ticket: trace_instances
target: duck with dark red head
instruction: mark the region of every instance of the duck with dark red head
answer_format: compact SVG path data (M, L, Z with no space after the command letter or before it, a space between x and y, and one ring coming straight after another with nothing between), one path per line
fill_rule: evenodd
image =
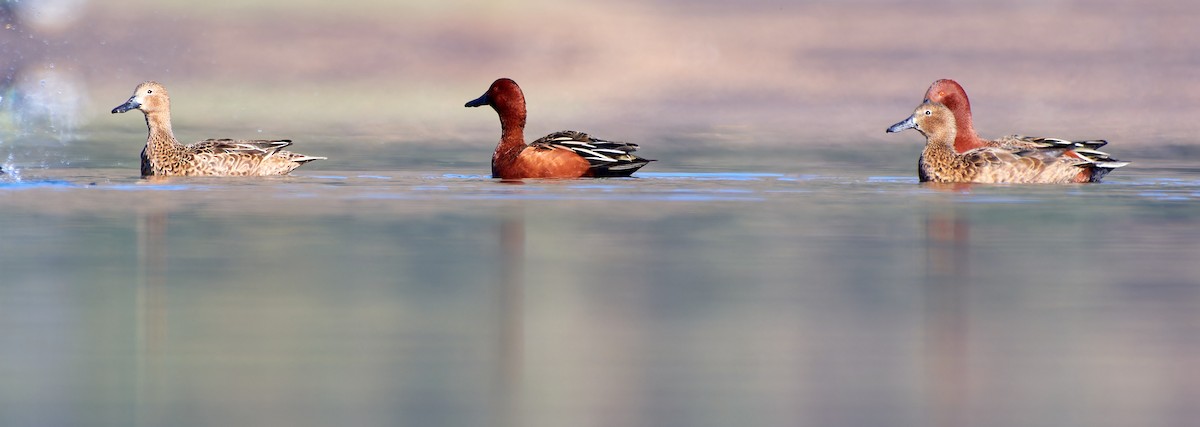
M1069 141L1045 138L1029 140L1038 146L992 146L973 149L963 153L955 152L954 145L957 129L953 112L943 104L926 101L907 119L888 128L887 132L897 132L909 129L915 129L927 138L927 143L919 161L919 174L922 181L941 183L1070 183L1097 182L1112 170L1128 164L1100 155L1088 157L1066 155L1075 145Z
M953 151L959 155L987 148L999 148L1015 150L1037 151L1054 150L1068 158L1085 160L1090 166L1082 167L1074 178L1074 182L1096 182L1109 171L1128 164L1112 158L1106 153L1096 150L1108 143L1103 140L1087 140L1073 141L1054 138L1042 138L1012 135L993 140L980 138L974 127L970 101L962 86L952 79L941 79L934 82L928 89L923 100L923 104L937 104L945 107L953 115L954 128L952 146ZM921 182L935 180L926 174L927 168L919 166L918 176ZM924 165L927 160L922 156L918 161L919 165ZM899 131L898 127L894 126L888 132Z
M492 177L503 179L545 178L616 177L627 177L651 161L632 154L637 148L637 144L596 139L585 133L573 131L554 132L527 145L524 140L524 130L526 123L526 105L523 93L514 80L502 78L495 81L482 96L465 104L465 107L491 106L500 118L502 134L492 158Z

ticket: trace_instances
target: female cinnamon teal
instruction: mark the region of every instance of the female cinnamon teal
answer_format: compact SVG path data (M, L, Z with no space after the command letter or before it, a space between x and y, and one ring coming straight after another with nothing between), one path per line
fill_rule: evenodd
M954 142L954 148L959 154L973 149L990 146L1020 146L1034 148L1038 146L1038 142L1031 142L1031 138L1018 135L1011 135L993 140L984 139L980 137L973 126L973 118L969 99L962 86L956 81L949 79L941 79L936 81L928 88L923 101L942 104L953 112L956 125L956 136ZM1072 141L1077 147L1094 150L1107 144L1105 140L1088 140L1084 141Z
M919 163L919 175L922 182L961 183L1066 183L1097 182L1110 171L1128 164L1111 158L1107 154L1093 149L1080 147L1076 142L1050 138L1024 138L1013 144L979 147L960 153L954 149L958 129L953 111L941 103L925 102L908 118L888 128L889 133L914 128L928 139Z
M526 103L520 87L511 79L502 78L495 81L482 96L465 104L465 107L491 106L499 116L502 128L502 136L493 155L492 164L492 177L504 179L542 178L617 177L629 176L651 161L631 154L639 146L631 143L608 141L594 138L582 132L570 131L555 132L526 145L523 133L526 122Z
M147 144L141 155L141 176L161 175L166 176L252 176L285 175L305 163L326 158L300 154L282 150L293 143L289 140L251 140L209 139L185 146L179 143L173 134L170 117L170 101L166 89L157 82L147 81L137 86L133 95L123 104L113 109L112 113L123 113L136 108L144 113L148 128Z

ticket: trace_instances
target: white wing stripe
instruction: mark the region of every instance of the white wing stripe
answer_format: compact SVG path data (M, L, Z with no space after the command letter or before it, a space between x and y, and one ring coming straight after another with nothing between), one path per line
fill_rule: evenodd
M616 162L617 160L594 151L581 148L572 148L575 152L585 153L594 157L589 157L585 156L588 160L593 159L608 162Z

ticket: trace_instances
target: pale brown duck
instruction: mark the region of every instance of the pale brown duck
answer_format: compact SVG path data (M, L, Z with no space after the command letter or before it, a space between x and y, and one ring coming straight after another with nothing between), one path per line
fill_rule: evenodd
M1077 142L1048 138L1024 138L1017 143L999 146L987 146L970 149L960 154L954 149L957 130L954 112L941 103L927 102L920 105L910 117L888 128L889 133L914 128L928 139L919 163L919 175L922 181L949 183L1063 183L1098 182L1110 171L1129 164L1112 158L1108 154L1088 148L1082 148Z
M1030 137L1019 135L1010 135L995 139L985 139L979 136L973 125L973 118L970 101L963 87L957 82L951 79L941 79L932 83L928 89L922 102L930 102L944 105L953 112L956 125L956 135L954 143L955 152L964 153L972 149L989 146L995 147L1039 148L1044 146L1044 141L1052 139L1057 146L1063 143L1070 143L1075 146L1064 154L1069 157L1079 157L1085 154L1072 152L1074 148L1086 150L1095 150L1107 144L1106 140L1086 140L1070 141L1058 139ZM1083 181L1087 178L1082 170L1081 175L1078 179ZM924 182L926 177L921 177Z
M123 104L113 109L112 113L123 113L133 109L141 110L144 114L148 128L147 143L141 155L141 176L256 176L285 175L305 163L326 158L306 155L283 150L293 143L289 140L253 140L209 139L186 146L178 142L173 133L171 125L169 96L165 88L159 83L148 81L137 86L133 95Z

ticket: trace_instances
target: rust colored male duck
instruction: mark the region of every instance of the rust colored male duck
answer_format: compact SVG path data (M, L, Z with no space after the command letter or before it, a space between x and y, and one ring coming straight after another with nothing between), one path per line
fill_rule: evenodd
M252 176L285 175L305 163L326 158L305 155L282 150L293 143L289 140L249 140L209 139L185 146L179 143L173 135L170 116L170 102L166 89L157 82L147 81L137 86L133 95L127 102L113 109L112 113L123 113L136 108L144 113L148 128L147 144L141 155L141 175L146 176L158 175L167 176Z
M595 139L584 133L572 131L561 131L550 134L527 145L523 134L526 121L526 106L523 92L512 79L502 78L495 81L484 95L465 104L465 107L491 106L499 116L502 128L502 136L492 158L492 177L504 179L544 178L615 177L628 176L651 161L631 154L637 148L636 144Z
M958 129L953 111L944 105L936 102L925 102L907 119L888 128L889 133L914 128L928 139L919 164L919 175L922 181L949 183L1052 183L1097 182L1111 170L1129 164L1110 158L1107 154L1088 148L1082 148L1075 142L1046 138L1026 138L1020 144L978 147L959 154L955 145Z

